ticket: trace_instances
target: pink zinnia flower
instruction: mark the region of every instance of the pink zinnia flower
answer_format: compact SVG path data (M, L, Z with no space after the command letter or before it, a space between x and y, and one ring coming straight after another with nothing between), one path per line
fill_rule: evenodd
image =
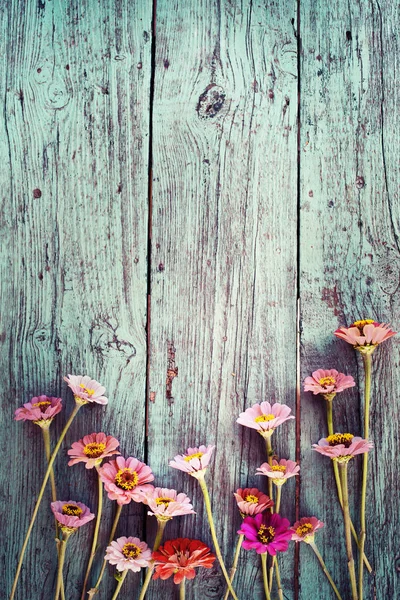
M188 473L197 478L203 476L210 461L215 445L206 446L202 445L197 448L188 448L186 454L174 456L176 457L168 463L172 467Z
M19 408L15 411L15 421L24 420L22 421L30 420L42 427L48 427L52 421L55 415L59 413L62 409L62 399L55 397L48 397L42 394L41 396L32 398L30 402L23 405L23 407Z
M242 526L238 533L244 535L243 547L246 549L255 549L258 554L262 554L267 553L273 556L278 552L282 552L287 551L289 542L292 537L292 533L289 528L290 523L286 518L282 518L279 514L271 514L268 510L253 517L249 516L244 519Z
M304 517L296 522L294 524L291 528L292 534L292 540L298 542L303 541L307 543L314 543L315 532L320 528L324 527L324 523L320 521L315 517Z
M290 460L282 459L279 462L273 458L271 467L268 462L263 463L257 470L256 475L264 475L272 479L276 486L280 486L284 484L287 480L287 479L296 475L299 473L300 467L296 462Z
M341 373L334 369L326 370L320 369L313 372L311 377L307 377L304 382L304 391L311 391L315 395L319 394L323 395L325 399L332 400L336 394L348 388L355 386L355 382L352 376Z
M373 448L373 443L360 437L355 437L351 434L347 433L336 433L325 438L319 440L318 444L313 444L313 448L319 453L339 462L347 462L356 455L368 452Z
M104 559L108 561L113 565L116 565L117 570L121 572L123 571L130 570L137 573L142 568L150 566L151 556L151 551L146 543L141 541L135 537L125 537L123 536L114 541L107 547Z
M78 376L68 374L68 378L64 376L64 378L74 395L76 402L83 404L94 402L105 406L108 402L108 398L103 395L105 391L105 387L101 386L101 384L87 376L78 375Z
M334 335L344 340L355 347L356 349L365 354L370 354L375 350L376 346L385 341L397 333L392 330L388 324L382 323L378 323L371 319L365 319L363 320L355 321L350 328L341 327L334 332Z
M152 555L154 561L155 571L153 579L161 578L163 581L174 575L174 583L180 584L184 578L191 579L195 578L195 568L199 567L212 568L213 564L215 560L215 556L207 545L198 540L193 540L185 538L180 538L168 541L156 551Z
M260 404L256 404L249 408L244 413L240 413L237 423L257 430L263 437L267 438L271 436L276 427L290 419L296 418L290 414L291 410L287 405L276 403L272 405L268 402L263 402Z
M107 436L103 433L93 433L83 437L80 441L73 443L71 448L67 454L73 458L68 463L69 466L82 462L86 463L85 466L88 470L99 465L100 465L103 459L116 454L120 454L120 452L115 449L119 446L119 441L115 438L111 436Z
M59 501L51 502L51 507L56 519L63 529L64 528L71 531L80 527L95 518L95 516L85 504L73 501Z
M274 502L266 495L256 488L239 488L234 495L239 509L243 517L260 513L274 505Z
M182 493L178 494L176 490L157 487L155 488L144 496L142 502L148 505L149 509L148 515L156 516L158 520L169 520L175 517L190 514L195 514L193 507L189 498L186 494Z
M116 500L119 505L129 504L132 499L136 502L142 502L144 494L153 489L153 485L144 485L154 480L154 477L151 468L145 464L132 457L124 458L120 456L98 468L99 475L111 500Z

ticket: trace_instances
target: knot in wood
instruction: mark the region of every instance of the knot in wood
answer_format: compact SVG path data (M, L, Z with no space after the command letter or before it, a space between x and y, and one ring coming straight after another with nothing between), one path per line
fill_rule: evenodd
M365 187L365 181L363 177L361 176L357 176L356 179L356 185L357 189L361 189Z
M222 87L218 86L215 84L210 84L200 96L197 107L197 113L200 118L212 118L216 116L221 110L225 102L226 95Z

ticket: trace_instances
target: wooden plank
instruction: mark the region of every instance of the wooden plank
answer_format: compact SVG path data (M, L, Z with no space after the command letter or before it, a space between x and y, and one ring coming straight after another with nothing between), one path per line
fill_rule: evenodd
M252 2L201 2L157 3L153 139L153 181L151 279L151 325L149 399L149 461L161 485L185 491L193 500L198 516L178 519L167 527L166 536L190 535L211 543L202 500L195 480L168 467L168 459L190 446L206 443L218 445L208 478L220 538L228 566L232 561L235 533L241 523L232 493L240 486L268 485L253 474L266 457L259 436L234 423L240 412L258 401L272 399L295 406L296 318L296 198L297 159L296 140L297 86L296 41L292 23L296 17L296 5L292 0L262 6ZM262 598L259 562L254 553L243 553L236 585L240 598ZM225 586L218 567L203 573L190 585L190 598L221 597ZM281 456L294 458L295 439L293 422L276 434L276 446ZM283 561L285 596L293 599L293 547ZM154 583L148 597L173 597L173 583ZM294 518L294 482L288 485L282 513Z
M363 391L363 371L360 357L345 343L334 339L332 333L338 325L351 324L355 319L367 317L399 325L399 264L398 142L399 138L398 105L396 62L398 55L397 24L399 20L399 6L389 2L346 3L336 0L327 4L301 1L301 167L301 215L300 281L302 324L302 378L317 368L335 368L356 377L358 388L341 394L334 403L336 428L360 434L359 406ZM398 490L399 464L393 457L398 447L398 342L392 340L376 351L374 380L372 394L372 437L376 445L371 460L367 502L368 510L367 552L376 570L376 578L365 578L366 599L399 597L397 525L400 508ZM309 448L326 434L324 403L307 393L303 396L301 410L302 436L302 460L301 515L315 514L326 523L326 529L318 537L319 545L344 598L349 595L344 548L336 558L342 533L342 519L337 505L330 465ZM305 548L301 548L301 599L315 597L315 589L328 598L326 582ZM359 503L359 487L360 461L351 465L353 493L350 506L354 516Z
M43 470L43 454L40 430L32 425L12 422L14 410L37 393L62 394L69 414L74 403L61 377L68 373L88 373L106 385L109 407L83 409L73 426L57 464L59 497L79 500L96 507L95 476L80 466L66 467L66 447L87 433L103 430L119 438L122 454L144 457L145 384L146 380L147 210L149 109L151 62L151 2L113 1L47 2L30 1L1 3L3 58L2 97L5 104L1 114L2 164L1 184L2 352L1 387L5 401L1 425L11 433L2 442L3 456L24 457L24 462L11 457L12 473L2 468L2 519L4 588L9 591L33 501ZM33 534L16 598L49 598L52 594L55 563L52 524L48 494ZM67 597L77 597L83 579L82 566L92 526L87 526L70 542ZM118 533L142 534L142 506L134 505L125 510ZM110 597L115 585L111 568L103 592ZM53 434L59 433L65 420L65 413L53 427ZM126 593L136 588L134 576L126 581ZM115 505L106 500L106 515L109 519ZM109 535L104 529L102 541Z

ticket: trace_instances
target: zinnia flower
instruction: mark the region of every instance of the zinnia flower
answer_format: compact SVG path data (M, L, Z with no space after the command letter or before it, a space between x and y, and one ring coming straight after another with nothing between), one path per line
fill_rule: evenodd
M143 495L154 488L150 485L144 485L154 480L154 477L151 468L145 464L132 457L124 458L120 456L98 468L99 475L111 500L116 500L119 505L129 504L132 499L136 502L143 502Z
M51 423L55 415L59 413L62 409L62 399L55 397L48 397L42 394L41 396L32 398L30 402L23 405L23 407L19 408L15 411L15 421L24 420L22 421L30 420L39 426L47 428Z
M197 478L203 476L210 461L215 445L206 446L202 445L199 448L188 448L186 454L174 456L176 457L168 463L172 467L188 473Z
M276 428L287 420L296 418L290 414L291 410L287 405L276 403L272 405L268 402L263 402L260 404L256 404L249 408L244 413L240 413L237 423L255 429L265 438L270 437Z
M68 463L69 466L82 462L86 463L85 466L88 470L99 465L100 465L103 459L116 454L120 454L120 452L115 449L119 446L119 441L115 438L111 436L107 436L103 433L93 433L83 437L80 441L73 443L71 448L67 454L73 458Z
M292 535L292 540L299 542L312 543L314 542L315 532L320 528L324 527L324 523L320 521L315 517L305 517L294 523L295 524L291 527Z
M117 570L121 572L123 571L130 570L137 573L142 568L150 566L151 556L151 551L146 543L141 541L135 537L125 537L123 536L112 542L106 549L106 554L104 558L106 560L111 564L116 566Z
M85 504L73 501L61 501L59 500L51 503L51 507L56 519L63 530L65 528L71 532L80 527L95 518L95 516Z
M175 517L190 514L195 514L195 512L188 496L182 492L178 494L176 490L157 487L155 488L144 496L142 502L148 505L149 509L148 515L156 516L158 520L169 520Z
M268 462L263 463L257 470L256 475L264 475L272 479L275 485L280 486L284 484L287 480L287 479L296 475L299 473L300 467L296 462L290 460L282 459L279 462L274 459L272 461L272 466L270 466Z
M311 377L307 377L304 382L304 391L311 391L315 395L320 394L327 400L332 400L336 394L348 388L355 386L355 382L352 376L341 373L334 369L326 370L320 369L313 372Z
M103 395L105 391L105 387L101 386L101 384L87 376L77 375L77 376L68 374L68 377L63 377L72 391L76 402L82 404L90 403L92 402L104 405L108 404L108 399Z
M344 340L355 347L355 349L364 354L371 354L379 344L396 334L396 332L392 330L388 324L382 323L378 323L371 319L365 319L363 320L355 321L350 328L341 327L334 332L334 335Z
M246 549L255 549L258 554L262 554L267 553L273 556L278 552L282 552L287 551L289 542L292 537L292 533L289 528L290 523L286 518L282 518L279 514L272 514L268 511L253 516L249 516L244 519L241 529L237 533L246 536L242 546Z
M373 443L360 437L355 437L349 433L336 433L325 438L319 440L318 444L313 444L313 448L319 453L339 462L347 462L356 455L367 452L373 448Z
M198 540L193 540L185 538L179 538L177 539L168 541L156 551L152 555L154 561L155 571L152 579L160 579L164 580L174 575L174 583L180 584L184 578L191 579L195 578L195 568L199 567L212 568L213 564L215 560L215 556L207 545Z
M274 502L266 495L256 488L239 488L234 495L239 509L243 517L260 513L274 505Z

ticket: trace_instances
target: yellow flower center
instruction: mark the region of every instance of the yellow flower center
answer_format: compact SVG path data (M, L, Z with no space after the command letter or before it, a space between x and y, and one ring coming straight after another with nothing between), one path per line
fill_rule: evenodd
M158 505L162 505L160 504L167 506L172 502L175 501L171 498L167 497L158 497L160 498L156 498L156 504Z
M137 472L133 470L128 468L120 469L115 476L115 484L122 489L127 490L132 490L137 486L138 482L138 476Z
M304 523L296 528L296 534L299 536L303 537L310 533L312 531L313 527L311 524L312 523Z
M272 420L276 418L275 415L271 414L264 414L254 418L255 422L267 422Z
M271 542L274 539L275 535L275 529L271 526L267 526L263 524L259 527L258 534L258 539L263 543L267 544Z
M275 465L271 466L271 468L272 471L277 471L281 472L286 473L286 471L287 467L283 465Z
M123 546L122 551L122 553L126 558L131 559L136 559L141 553L141 551L139 547L132 543L127 543Z
M362 320L354 321L353 326L356 327L362 331L365 325L369 324L373 324L375 321L372 319L366 319Z
M324 377L319 380L319 384L323 387L328 387L326 386L334 385L336 382L335 378L330 376L328 377Z
M183 457L186 462L190 462L191 460L196 458L200 459L203 455L205 453L199 452Z
M259 499L257 496L249 494L250 495L245 496L244 500L247 502L254 504L258 504L259 503Z
M95 390L93 389L87 389L85 385L81 383L79 386L87 395L91 397L95 392Z
M352 434L346 433L338 433L328 436L326 439L330 446L335 446L341 444L342 444L347 448L349 448L352 442L354 436Z
M33 403L32 406L34 407L38 407L43 413L47 408L49 406L51 406L51 402L49 401L40 401L42 402Z
M62 508L62 514L71 516L75 516L79 517L82 513L83 511L79 506L72 504L64 504Z
M93 442L88 444L84 447L84 454L90 458L97 458L101 456L106 448L106 445L102 443L97 443Z

